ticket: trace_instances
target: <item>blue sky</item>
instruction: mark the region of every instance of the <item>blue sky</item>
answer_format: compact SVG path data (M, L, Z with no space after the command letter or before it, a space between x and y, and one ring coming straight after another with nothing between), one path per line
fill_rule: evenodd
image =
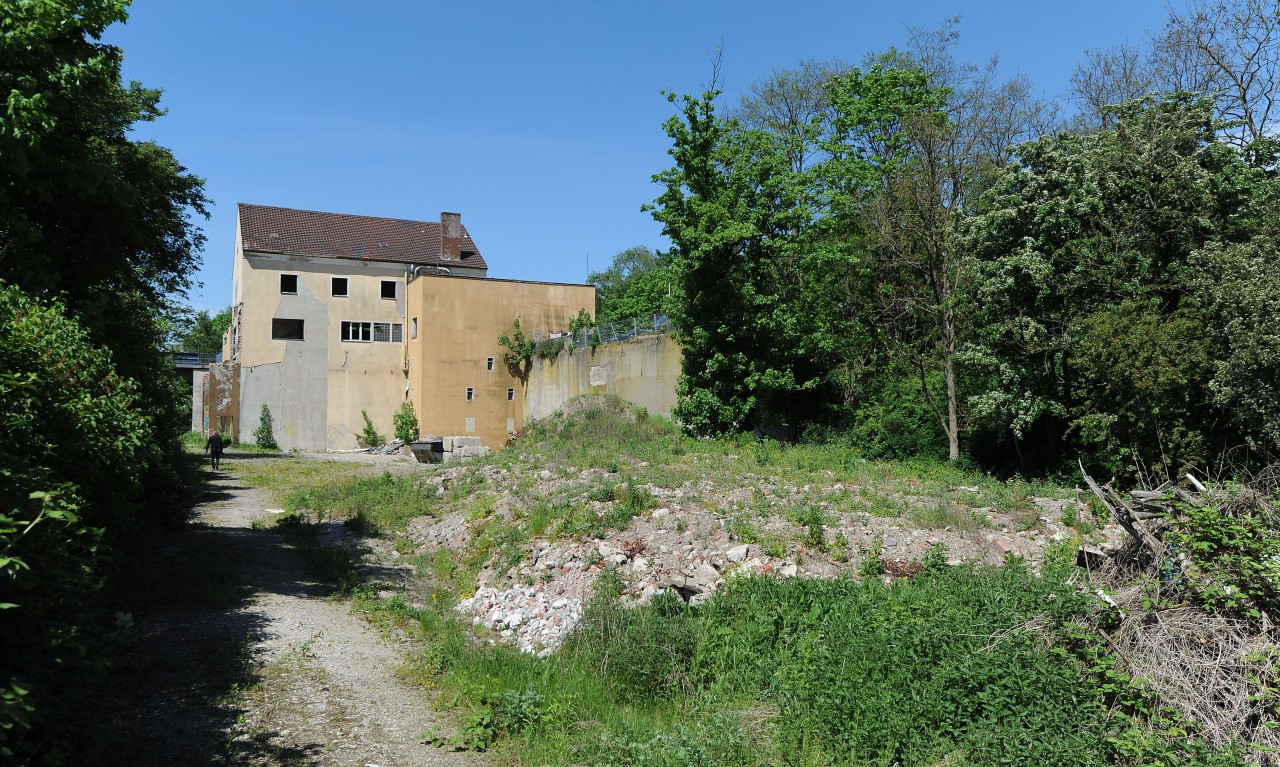
M229 305L236 202L435 221L442 210L458 211L488 262L491 277L572 282L608 265L614 254L633 245L666 248L658 225L639 208L658 194L650 176L670 165L662 123L673 111L660 91L699 92L708 79L713 50L724 46L722 81L729 101L750 83L806 58L860 60L866 53L905 43L907 25L935 27L950 16L962 16L960 55L979 62L998 54L1004 74L1026 73L1047 98L1060 95L1084 49L1141 40L1164 20L1164 0L1078 0L1072 4L1013 0L922 2L667 2L305 2L222 0L216 3L135 0L128 24L110 29L106 39L125 50L125 77L162 90L169 114L135 133L172 149L184 166L206 179L213 214L203 225L207 239L193 307L215 311Z

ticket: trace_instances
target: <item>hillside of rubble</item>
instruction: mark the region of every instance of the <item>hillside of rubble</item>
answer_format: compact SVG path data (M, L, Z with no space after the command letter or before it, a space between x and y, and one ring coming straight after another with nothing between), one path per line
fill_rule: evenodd
M593 397L531 428L505 451L456 464L431 466L387 455L298 455L245 463L236 470L246 484L274 492L278 508L264 509L256 525L300 540L306 559L405 651L402 679L433 692L450 721L423 730L422 742L444 751L489 751L500 763L559 765L807 764L1221 765L1268 764L1280 676L1266 590L1271 578L1239 563L1273 561L1254 550L1241 559L1238 517L1220 515L1216 485L1198 502L1170 485L1142 493L1138 512L1119 514L1127 499L1112 489L995 478L950 464L869 461L849 446L691 439L669 422L614 400ZM1271 547L1268 517L1249 522L1257 540ZM1268 489L1243 514L1267 508Z

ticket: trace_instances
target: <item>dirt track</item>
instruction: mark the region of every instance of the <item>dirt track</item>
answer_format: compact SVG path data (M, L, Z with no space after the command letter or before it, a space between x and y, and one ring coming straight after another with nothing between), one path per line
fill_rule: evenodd
M278 534L253 529L253 520L269 516L270 496L240 484L233 475L237 461L271 459L232 455L224 467L232 471L213 474L207 499L197 508L194 527L168 536L155 559L152 582L140 596L132 630L132 646L120 674L121 699L114 711L123 742L107 763L137 765L376 765L380 767L475 764L474 757L441 751L420 742L421 732L436 727L437 718L426 696L397 677L403 648L350 613L346 601L331 598L332 589L309 578L300 557ZM191 591L212 593L203 602Z

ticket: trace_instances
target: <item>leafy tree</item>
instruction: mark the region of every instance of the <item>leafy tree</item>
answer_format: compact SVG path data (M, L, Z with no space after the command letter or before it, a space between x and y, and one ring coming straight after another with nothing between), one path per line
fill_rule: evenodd
M419 423L411 400L405 400L393 416L393 421L396 439L406 443L416 441L419 437Z
M160 511L142 502L147 466L158 458L153 439L155 426L142 402L137 384L115 372L110 352L91 343L88 335L59 304L45 305L0 280L0 432L0 568L0 762L54 764L93 751L98 706L90 692L102 674L103 610L96 597L114 547L129 533Z
M172 301L190 287L203 240L191 214L207 215L202 180L186 171L167 150L151 142L130 140L129 132L136 122L153 120L163 114L157 90L121 81L121 50L100 42L104 29L126 19L126 0L50 0L46 2L4 1L0 7L3 29L0 39L0 91L6 94L5 120L0 120L0 277L39 297L61 296L95 342L112 348L115 367L142 386L143 400L157 418L157 438L169 442L184 430L182 393L166 370L171 364L155 344L163 330L159 319L174 312Z
M1280 6L1273 0L1190 0L1182 11L1171 6L1165 26L1153 40L1151 65L1165 93L1184 91L1196 93L1212 100L1220 125L1219 133L1227 142L1263 163L1270 163L1279 147L1273 137L1280 114Z
M658 254L643 246L636 246L618 253L609 268L601 272L593 272L587 280L597 287L597 320L602 321L618 321L659 314L671 314L674 302L675 278L668 257Z
M185 350L198 352L202 354L215 355L221 351L223 338L230 324L231 310L228 308L211 317L207 310L202 310L191 316L189 322L179 325L174 334L176 344Z
M947 438L949 458L959 458L962 425L960 385L955 365L964 308L958 300L967 280L967 260L956 235L956 227L974 208L996 169L1009 158L1016 143L1053 125L1053 111L1036 97L1026 79L998 80L994 60L981 67L957 61L952 52L959 35L954 20L935 31L912 30L912 50L873 57L869 66L835 78L830 87L835 129L829 144L837 177L854 182L852 202L860 209L875 240L868 257L877 287L877 323L885 349L900 367L914 371L923 396Z
M827 85L834 77L851 71L849 65L837 59L825 60L802 60L796 68L775 70L767 77L749 85L744 96L732 115L745 128L783 135L793 135L817 124L824 136L834 118ZM824 158L821 144L802 140L792 145L790 157L793 170L799 172Z
M255 443L258 447L266 449L278 449L278 444L274 435L273 418L267 404L263 402L260 409L260 422L253 432Z
M530 371L535 347L535 342L523 333L520 318L516 317L513 322L513 330L511 334L504 334L497 339L499 344L508 350L504 354L504 361L510 372L518 378L522 383L526 381Z
M1280 8L1274 0L1191 0L1177 8L1171 5L1165 22L1144 47L1127 43L1113 48L1088 50L1084 60L1077 65L1072 80L1072 97L1082 109L1076 126L1090 130L1108 126L1118 105L1153 94L1169 96L1181 92L1196 94L1213 102L1220 137L1258 165L1270 165L1280 147L1274 138L1280 111Z
M1192 258L1192 289L1203 309L1204 333L1216 341L1212 375L1208 385L1214 402L1226 412L1234 429L1250 444L1274 454L1280 454L1280 324L1280 250L1272 232L1245 243L1209 246Z
M810 126L787 135L747 129L716 114L715 91L700 96L668 97L680 112L666 122L675 167L654 176L664 191L649 208L675 246L672 257L682 296L674 317L685 353L676 416L694 433L719 434L753 428L784 434L791 433L821 411L830 398L830 372L837 367L851 332L833 287L855 269L856 261L844 243L829 238L822 222L827 202L817 176L809 171L796 172L791 159L803 143L816 143L817 131Z
M1212 102L1182 96L1166 99L1147 98L1119 109L1113 128L1088 135L1060 134L1020 147L1021 167L1008 167L984 201L984 210L965 226L965 247L975 258L975 337L966 354L977 378L970 406L989 433L1011 438L1018 449L1030 438L1046 452L1035 460L1052 461L1073 444L1114 469L1115 450L1131 449L1139 462L1168 471L1205 459L1208 444L1221 444L1222 411L1213 409L1204 388L1210 363L1199 349L1215 349L1189 287L1193 254L1208 245L1247 241L1266 220L1266 178L1215 137Z

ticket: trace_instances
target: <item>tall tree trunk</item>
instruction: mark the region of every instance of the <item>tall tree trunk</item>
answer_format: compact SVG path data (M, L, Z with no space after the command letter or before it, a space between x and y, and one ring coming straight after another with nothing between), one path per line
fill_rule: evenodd
M954 461L959 458L958 399L956 388L954 367L955 345L955 317L953 308L946 306L942 312L942 324L943 358L947 403L947 420L946 429L948 441L949 460Z

